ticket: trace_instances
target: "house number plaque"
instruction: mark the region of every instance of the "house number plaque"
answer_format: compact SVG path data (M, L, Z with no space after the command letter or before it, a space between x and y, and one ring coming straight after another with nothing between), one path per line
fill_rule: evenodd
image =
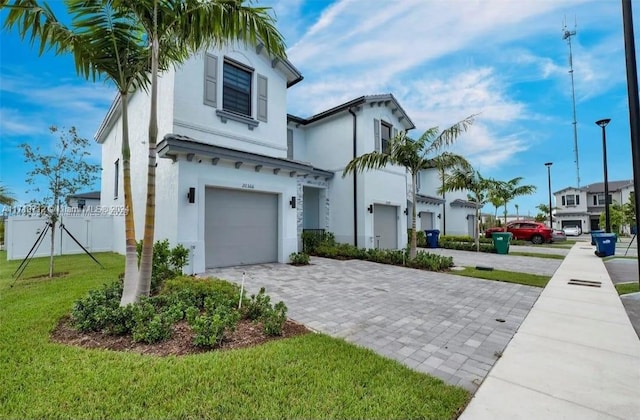
M254 184L243 183L242 186L242 188L249 189L255 189Z

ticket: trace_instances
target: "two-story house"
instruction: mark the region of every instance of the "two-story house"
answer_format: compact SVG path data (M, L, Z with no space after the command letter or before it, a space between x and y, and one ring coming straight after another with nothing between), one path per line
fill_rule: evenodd
M385 151L389 140L400 131L414 129L413 123L392 94L363 96L307 118L287 114L287 89L302 80L302 75L289 61L272 58L262 47L250 48L241 44L232 44L194 55L179 67L166 71L158 80L158 122L159 136L156 178L156 240L167 239L173 244L181 243L190 250L188 272L198 273L212 267L287 261L290 254L299 250L301 233L306 229L322 229L333 232L337 240L367 248L403 248L407 242L407 216L409 209L406 169L395 166L343 176L344 168L353 157L374 151ZM148 146L149 95L139 90L129 98L129 127L131 150L131 173L137 238L142 237L146 190ZM121 143L122 120L120 102L116 98L95 137L102 146L102 165L101 206L123 206ZM118 252L124 252L124 217L116 217L113 230ZM451 200L447 214L453 220L457 209L469 209L468 202L462 198ZM424 226L436 226L435 208L420 208ZM418 202L442 204L433 194L420 196ZM453 234L468 234L468 229L452 229Z
M577 226L581 228L584 233L603 228L599 226L600 214L605 211L605 200L604 183L600 182L587 185L580 188L570 187L554 192L555 201L554 228L562 229L566 226ZM624 180L620 181L611 181L608 186L609 194L609 203L626 204L630 199L630 193L633 192L633 180Z

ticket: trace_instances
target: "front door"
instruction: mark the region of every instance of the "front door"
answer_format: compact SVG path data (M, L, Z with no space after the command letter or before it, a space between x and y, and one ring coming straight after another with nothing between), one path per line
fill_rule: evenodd
M374 204L374 211L373 215L374 219L374 248L381 249L397 249L397 239L398 231L397 227L398 223L397 207L388 205Z

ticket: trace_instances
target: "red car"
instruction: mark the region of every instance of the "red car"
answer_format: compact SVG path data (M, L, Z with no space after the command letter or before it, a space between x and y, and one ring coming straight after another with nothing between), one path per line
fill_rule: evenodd
M514 239L530 241L535 244L540 244L553 241L553 230L541 223L525 221L527 222L512 222L507 224L507 232L512 233ZM503 232L505 228L499 227L493 227L495 228L490 228L485 231L485 235L487 238L491 238L493 232Z

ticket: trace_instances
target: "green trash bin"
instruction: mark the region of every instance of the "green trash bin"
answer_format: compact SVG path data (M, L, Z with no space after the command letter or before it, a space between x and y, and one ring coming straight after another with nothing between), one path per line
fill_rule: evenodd
M498 254L508 254L510 242L512 234L508 232L493 232L492 237L494 246Z

